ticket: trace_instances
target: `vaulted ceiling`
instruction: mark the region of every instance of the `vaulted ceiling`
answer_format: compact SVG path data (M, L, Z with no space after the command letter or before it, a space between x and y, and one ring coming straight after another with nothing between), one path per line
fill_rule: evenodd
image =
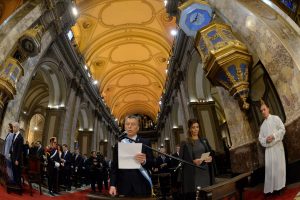
M176 27L175 20L168 17L165 9L163 0L76 0L79 11L79 17L76 24L73 28L73 32L80 51L84 56L88 67L91 72L94 79L98 80L100 92L106 103L111 109L113 114L116 118L121 119L127 114L144 114L150 116L154 121L159 110L159 102L166 78L166 69L173 41L173 37L169 32Z

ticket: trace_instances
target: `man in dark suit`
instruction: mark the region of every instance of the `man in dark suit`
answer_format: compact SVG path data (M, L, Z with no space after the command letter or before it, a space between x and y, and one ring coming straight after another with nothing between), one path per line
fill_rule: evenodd
M91 184L91 188L93 192L96 192L96 188L95 185L97 182L98 189L100 193L102 192L103 184L103 173L105 166L104 160L103 160L98 156L97 155L96 151L92 151L91 153L91 157L88 159L87 164L90 177Z
M74 179L75 188L76 187L81 187L82 182L81 178L83 174L82 175L83 169L82 170L83 164L83 160L82 156L81 156L78 148L74 150L76 151L75 152L73 156L73 162L71 167L73 171Z
M58 193L58 169L60 166L60 161L59 154L57 148L57 141L55 137L52 137L50 140L50 146L47 150L47 162L48 182L48 186L49 194L53 196L54 196L54 193Z
M135 157L136 161L141 164L141 169L118 169L118 145L116 145L114 151L113 155L113 159L111 169L110 185L111 185L109 193L114 196L118 193L119 195L126 196L151 196L152 186L151 178L148 172L152 168L153 156L152 151L143 146L142 148L142 152L137 154ZM139 128L139 117L134 115L130 115L125 118L125 129L127 133L128 138L134 139L137 143L142 143L146 145L151 146L150 142L148 140L144 139L137 135ZM126 138L120 142L128 143L128 139Z
M178 166L179 162L178 160L172 159L171 160L171 168L175 168L174 169ZM179 158L180 147L178 144L176 147L176 151L173 155L172 153L172 156Z
M71 178L70 180L71 174L71 169L72 159L72 155L68 149L68 145L67 144L63 144L63 152L61 160L63 181L67 191L70 191L71 189Z
M179 195L180 183L179 181L178 183L178 171L180 170L178 164L179 166L179 161L174 159L171 159L171 178L172 194L173 200L177 200L181 199ZM172 156L179 158L180 146L181 145L177 145L176 147L176 151Z
M18 122L15 122L11 125L13 125L13 131L15 135L13 141L11 152L12 167L14 179L14 181L20 188L22 187L21 182L21 168L22 162L23 146L24 140L22 135L20 132L20 127Z
M39 159L40 157L41 162L43 159L43 155L44 157L45 152L44 148L42 146L41 141L37 141L36 144L36 150L35 154Z
M159 176L161 195L162 193L162 200L165 200L167 194L170 189L170 170L171 162L170 158L162 154L160 154L157 159L156 163L160 176ZM164 147L161 147L160 150L161 153L166 153Z

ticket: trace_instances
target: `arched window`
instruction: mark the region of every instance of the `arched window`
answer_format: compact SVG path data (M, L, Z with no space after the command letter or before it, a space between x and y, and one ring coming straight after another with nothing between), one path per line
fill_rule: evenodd
M280 117L283 122L285 122L286 118L283 107L275 87L272 82L272 81L264 67L262 63L259 61L258 63L251 68L250 75L250 93L249 97L251 106L250 109L250 120L253 124L256 130L257 133L258 131L260 126L263 121L263 118L260 111L260 100L261 98L269 105L271 113Z

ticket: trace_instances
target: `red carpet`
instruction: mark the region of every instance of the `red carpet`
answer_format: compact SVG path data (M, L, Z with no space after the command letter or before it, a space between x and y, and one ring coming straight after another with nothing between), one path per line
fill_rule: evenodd
M266 198L269 200L293 200L297 194L299 191L300 193L300 186L296 186L298 187L289 187L279 196L280 195L276 195ZM265 200L264 195L262 190L257 190L253 189L249 188L251 189L246 189L245 193L244 194L244 199L247 200Z
M30 196L30 193L28 187L24 191L22 196L17 194L13 193L8 194L3 186L0 185L0 200L32 200L36 199L43 200L85 200L89 199L85 196L92 190L89 189L72 193L68 193L60 196L55 196L55 197L44 195L39 195L39 191L33 190L33 196ZM275 195L267 199L270 200L293 200L299 191L300 193L300 186L298 185L296 186L289 186L284 192L281 196ZM257 189L258 188L247 188L244 194L244 199L247 200L264 200L264 196L263 192L261 188Z
M55 197L44 195L40 195L38 191L34 190L33 191L33 196L30 196L30 192L28 188L25 188L25 190L23 193L23 195L20 195L13 193L8 194L3 186L0 185L0 200L37 200L35 199L44 200L85 200L89 199L85 196L91 191L90 189L82 191L80 191L59 196L55 196Z

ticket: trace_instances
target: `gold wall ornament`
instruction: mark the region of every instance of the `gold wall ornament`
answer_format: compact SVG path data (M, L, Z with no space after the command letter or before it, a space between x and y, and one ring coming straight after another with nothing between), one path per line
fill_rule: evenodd
M248 72L248 68L252 63L252 56L248 52L247 47L233 35L231 28L228 25L219 23L212 23L198 31L196 38L196 47L198 51L202 58L203 66L206 76L211 82L214 86L222 86L229 91L230 95L239 100L241 107L245 110L249 110L249 105L246 100L247 100L249 91Z
M42 36L44 32L44 28L42 25L38 25L33 28L26 30L19 40L19 45L22 50L29 56L32 57L37 55L41 50L41 44Z
M3 109L5 104L9 100L13 99L13 95L16 94L16 84L20 77L20 76L24 74L23 68L22 67L18 60L15 59L11 57L8 57L4 63L4 65L0 67L0 108Z

